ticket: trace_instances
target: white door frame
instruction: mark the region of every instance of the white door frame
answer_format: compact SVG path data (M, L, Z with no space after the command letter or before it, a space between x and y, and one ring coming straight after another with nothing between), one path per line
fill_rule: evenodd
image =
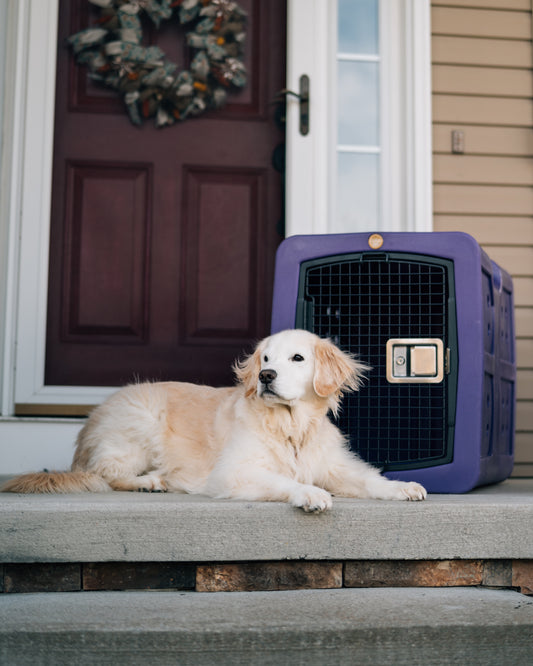
M11 104L7 105L5 122L11 125L11 146L4 151L2 170L5 177L2 187L2 200L10 203L1 209L2 218L9 220L8 241L2 249L6 258L8 288L4 316L4 329L8 331L3 342L2 387L2 415L12 414L14 403L98 404L114 389L107 388L46 386L44 381L45 359L49 245L57 39L58 0L8 0L8 32L16 36L8 46L7 61L17 73L7 83L6 100L12 98Z
M66 469L71 462L73 442L83 423L81 419L37 419L12 417L16 400L43 402L44 376L44 346L45 342L49 228L55 80L55 57L57 45L57 0L5 0L0 12L6 21L4 58L0 63L4 70L4 92L0 118L2 125L2 147L0 169L0 474L18 473L44 467Z
M381 152L382 171L382 222L379 230L400 231L430 231L432 227L431 41L430 24L430 0L380 0L380 33L382 48ZM287 146L286 223L287 235L329 232L329 221L335 217L335 173L336 111L334 83L336 79L335 62L337 19L335 14L336 2L328 0L288 0L287 88L298 93L300 75L307 74L310 79L310 132L304 137L299 132L299 104L297 98L288 95L287 128Z

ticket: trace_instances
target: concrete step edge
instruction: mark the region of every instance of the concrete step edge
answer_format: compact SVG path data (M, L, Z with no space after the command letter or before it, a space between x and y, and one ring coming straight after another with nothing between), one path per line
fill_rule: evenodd
M0 495L0 562L55 562L152 561L192 562L303 559L321 560L382 559L533 559L533 541L530 536L533 519L533 481L509 482L461 496L430 495L426 502L390 502L334 498L332 511L312 516L285 504L215 500L199 496L171 494L150 495L133 493L112 493L54 496Z
M316 664L333 663L412 664L443 663L494 664L529 663L533 625L533 600L513 591L472 588L421 589L417 588L383 588L375 589L197 594L189 592L112 592L3 595L0 599L0 663L13 664L181 664Z

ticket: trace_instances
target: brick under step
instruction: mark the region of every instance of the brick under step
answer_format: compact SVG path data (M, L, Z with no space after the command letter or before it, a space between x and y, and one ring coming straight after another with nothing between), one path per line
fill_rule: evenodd
M533 560L401 560L397 561L367 560L339 562L319 561L305 561L214 563L124 562L68 563L22 563L0 565L0 592L12 593L59 592L136 590L164 590L208 592L264 591L277 591L317 589L400 587L449 587L480 586L492 588L511 588L527 595L533 595Z

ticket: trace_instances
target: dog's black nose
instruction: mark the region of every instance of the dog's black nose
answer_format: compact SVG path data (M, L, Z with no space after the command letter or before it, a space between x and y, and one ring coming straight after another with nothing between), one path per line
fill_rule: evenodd
M259 379L262 384L267 385L271 384L277 376L277 372L271 369L264 369L266 370L262 370L259 374Z

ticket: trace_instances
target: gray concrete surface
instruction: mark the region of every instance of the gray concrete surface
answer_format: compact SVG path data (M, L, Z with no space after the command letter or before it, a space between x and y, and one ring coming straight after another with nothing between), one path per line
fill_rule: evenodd
M374 559L533 558L533 480L510 480L501 484L478 489L465 495L430 495L425 502L394 502L336 499L330 512L317 515L304 513L285 504L229 501L216 501L205 497L171 494L114 493L47 496L0 494L0 562L130 561L237 561L299 559Z
M12 666L26 665L147 664L276 664L336 664L469 664L499 665L532 664L531 639L533 632L533 600L515 592L468 588L426 589L316 590L291 592L219 593L215 594L128 592L4 595L0 597L0 663Z

